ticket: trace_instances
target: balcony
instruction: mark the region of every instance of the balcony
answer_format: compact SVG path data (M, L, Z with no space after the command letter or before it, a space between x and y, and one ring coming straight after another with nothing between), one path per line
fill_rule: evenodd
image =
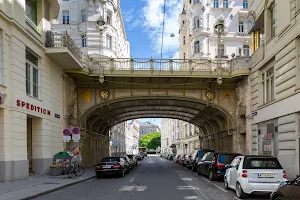
M252 67L255 67L258 63L264 59L265 55L265 45L263 44L252 54L250 62Z
M82 69L83 67L83 61L86 57L75 43L67 33L68 32L61 33L48 31L46 34L46 41L45 45L47 48L46 50L46 54L55 62L63 68L61 69Z
M251 36L252 35L246 32L237 32L236 35L238 37L249 37L250 39Z
M193 37L194 37L198 35L202 35L209 36L210 34L209 29L207 28L194 28L192 31L192 33Z

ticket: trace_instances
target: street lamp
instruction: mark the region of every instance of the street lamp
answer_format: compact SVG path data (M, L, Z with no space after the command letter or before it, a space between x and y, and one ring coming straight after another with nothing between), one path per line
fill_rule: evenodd
M217 20L214 26L214 32L218 37L218 45L217 43L218 47L218 69L222 70L221 67L221 47L220 49L221 43L221 36L223 36L227 34L225 29L225 25L224 18L223 16L220 16ZM220 74L217 79L218 86L219 85L223 84L222 83L222 77Z

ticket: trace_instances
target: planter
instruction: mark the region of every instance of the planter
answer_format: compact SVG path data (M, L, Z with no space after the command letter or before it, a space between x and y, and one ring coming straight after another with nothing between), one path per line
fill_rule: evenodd
M50 166L50 176L58 176L62 175L63 168L61 167L54 166Z

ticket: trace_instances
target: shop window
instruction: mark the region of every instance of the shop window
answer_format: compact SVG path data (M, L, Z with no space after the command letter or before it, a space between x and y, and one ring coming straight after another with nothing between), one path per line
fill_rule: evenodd
M274 67L272 67L262 72L262 82L263 100L263 104L270 102L274 100Z
M26 0L26 17L35 25L37 25L37 1L33 0Z
M38 64L38 58L34 56L31 52L27 51L26 52L26 93L31 96L38 98L39 98L39 84L40 82Z

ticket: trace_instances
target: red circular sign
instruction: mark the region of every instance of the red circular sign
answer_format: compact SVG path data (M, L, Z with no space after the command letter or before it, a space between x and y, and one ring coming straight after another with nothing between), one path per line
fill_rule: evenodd
M76 127L72 129L73 134L79 134L80 132L80 128L78 127Z
M65 136L70 136L71 134L70 129L65 129L64 128L63 133Z

